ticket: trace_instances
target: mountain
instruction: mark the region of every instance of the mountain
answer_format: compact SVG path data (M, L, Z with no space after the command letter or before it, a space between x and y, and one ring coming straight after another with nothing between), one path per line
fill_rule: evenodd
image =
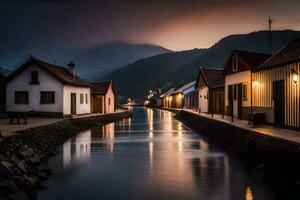
M222 68L227 58L232 50L240 50L265 53L269 53L269 31L258 31L253 33L231 35L223 38L211 47L206 50L196 50L159 55L150 58L142 59L122 69L117 70L101 78L104 79L111 79L114 81L119 94L121 95L133 97L144 97L149 89L154 89L160 87L166 88L171 87L178 86L189 81L195 80L200 66L205 67ZM300 32L291 30L283 30L281 31L272 31L272 52L275 52L281 48L292 39L300 36Z
M193 49L193 50L177 52L161 54L159 55L147 58L141 59L135 62L113 72L108 74L103 77L99 77L98 79L107 80L113 80L119 94L123 96L143 97L150 89L155 89L159 87L167 88L170 87L170 84L163 81L170 75L170 74L177 70L183 65L191 61L203 53L206 49Z
M9 75L11 72L10 70L5 69L1 67L0 68L0 73L5 76Z
M269 31L258 31L247 34L243 34L231 35L222 39L202 54L197 58L191 62L184 65L178 70L169 76L170 77L164 81L168 82L172 82L173 85L178 85L183 82L187 82L196 78L195 74L197 74L200 66L204 67L223 68L225 62L232 50L239 50L255 52L264 53L269 53ZM276 52L294 38L300 37L300 31L286 30L281 31L272 31L272 53Z
M86 78L90 79L98 76L102 76L112 71L129 64L134 62L140 59L164 53L172 52L169 50L160 46L149 44L136 44L121 42L109 42L100 45L94 48L88 50L77 55L72 59L76 64L79 73Z

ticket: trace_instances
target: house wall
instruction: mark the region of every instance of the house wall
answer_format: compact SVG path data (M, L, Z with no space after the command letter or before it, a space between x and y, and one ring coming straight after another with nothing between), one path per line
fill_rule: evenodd
M104 113L105 111L104 103L105 99L105 96L103 95L95 95L95 94L91 96L91 109L92 107L91 111L94 113Z
M208 87L204 86L206 87L203 87L199 89L198 90L198 101L199 101L198 103L200 111L201 112L207 113L208 111L208 101L209 91Z
M113 92L112 85L110 85L110 86L107 93L106 92L105 99L105 112L107 113L111 113L115 111L115 97ZM110 105L109 102L109 98L110 100Z
M228 111L229 103L228 92L228 87L229 85L233 85L243 83L247 85L247 99L242 101L242 107L245 107L242 112L242 116L247 116L248 113L247 113L251 105L251 73L249 69L248 71L244 71L232 74L229 74L225 76L225 106ZM234 117L237 117L238 115L238 102L239 101L235 100L233 102L233 109ZM227 111L226 111L227 114L229 112Z
M252 81L257 81L257 85L255 88L254 83L252 88L253 92L253 106L257 109L264 109L269 111L266 114L266 121L272 123L274 122L274 105L272 93L273 93L273 81L284 80L284 84L285 96L284 95L285 103L285 125L292 127L300 127L300 85L299 81L296 83L293 81L291 72L294 68L297 72L299 78L300 66L300 62L289 64L284 66L267 70L252 73Z
M183 97L184 97L182 93L179 93L175 94L171 96L171 103L172 101L171 106L173 108L182 108L183 104Z
M52 112L63 113L63 84L54 77L44 70L36 66L30 66L20 74L13 79L7 83L6 90L6 107L7 111L20 111L27 112L31 111L38 112ZM40 104L40 91L55 91L55 104ZM28 91L29 95L29 104L15 104L15 91ZM34 85L28 84L31 80L31 71L38 71L39 80L40 84Z
M66 115L70 115L71 113L71 93L76 93L76 114L83 114L90 113L91 111L91 101L90 96L91 98L90 92L90 88L86 87L78 87L69 85L65 85L63 88L63 114ZM84 94L84 99L83 104L80 103L80 94ZM86 94L88 98L88 102L86 104Z

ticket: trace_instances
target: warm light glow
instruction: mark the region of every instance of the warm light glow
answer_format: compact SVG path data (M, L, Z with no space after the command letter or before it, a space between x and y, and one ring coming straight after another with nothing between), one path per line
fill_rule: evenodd
M297 83L299 78L298 74L297 74L295 70L293 73L292 71L292 76L294 84L295 83Z
M253 81L253 85L256 89L258 86L258 81Z
M253 194L251 188L249 187L247 187L245 193L245 200L253 200L254 198L253 199Z

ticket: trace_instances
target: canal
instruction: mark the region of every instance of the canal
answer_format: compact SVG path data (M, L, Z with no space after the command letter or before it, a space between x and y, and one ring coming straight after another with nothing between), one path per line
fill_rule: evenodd
M201 135L190 130L180 122L173 118L170 112L152 109L140 108L133 108L133 115L132 119L126 119L100 127L94 127L79 134L75 137L67 141L58 149L58 153L48 161L54 175L44 183L49 188L38 192L38 200L65 200L70 199L74 200L123 199L128 200L143 199L147 200L162 199L179 200L202 199L216 200L231 199L273 199L279 195L272 186L264 181L262 176L245 169L240 163L230 158L223 152L215 148Z

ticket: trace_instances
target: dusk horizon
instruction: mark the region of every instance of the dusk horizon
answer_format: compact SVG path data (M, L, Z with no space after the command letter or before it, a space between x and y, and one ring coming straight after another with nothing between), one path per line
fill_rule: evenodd
M288 200L300 199L300 0L3 0L0 4L0 200L197 200Z

